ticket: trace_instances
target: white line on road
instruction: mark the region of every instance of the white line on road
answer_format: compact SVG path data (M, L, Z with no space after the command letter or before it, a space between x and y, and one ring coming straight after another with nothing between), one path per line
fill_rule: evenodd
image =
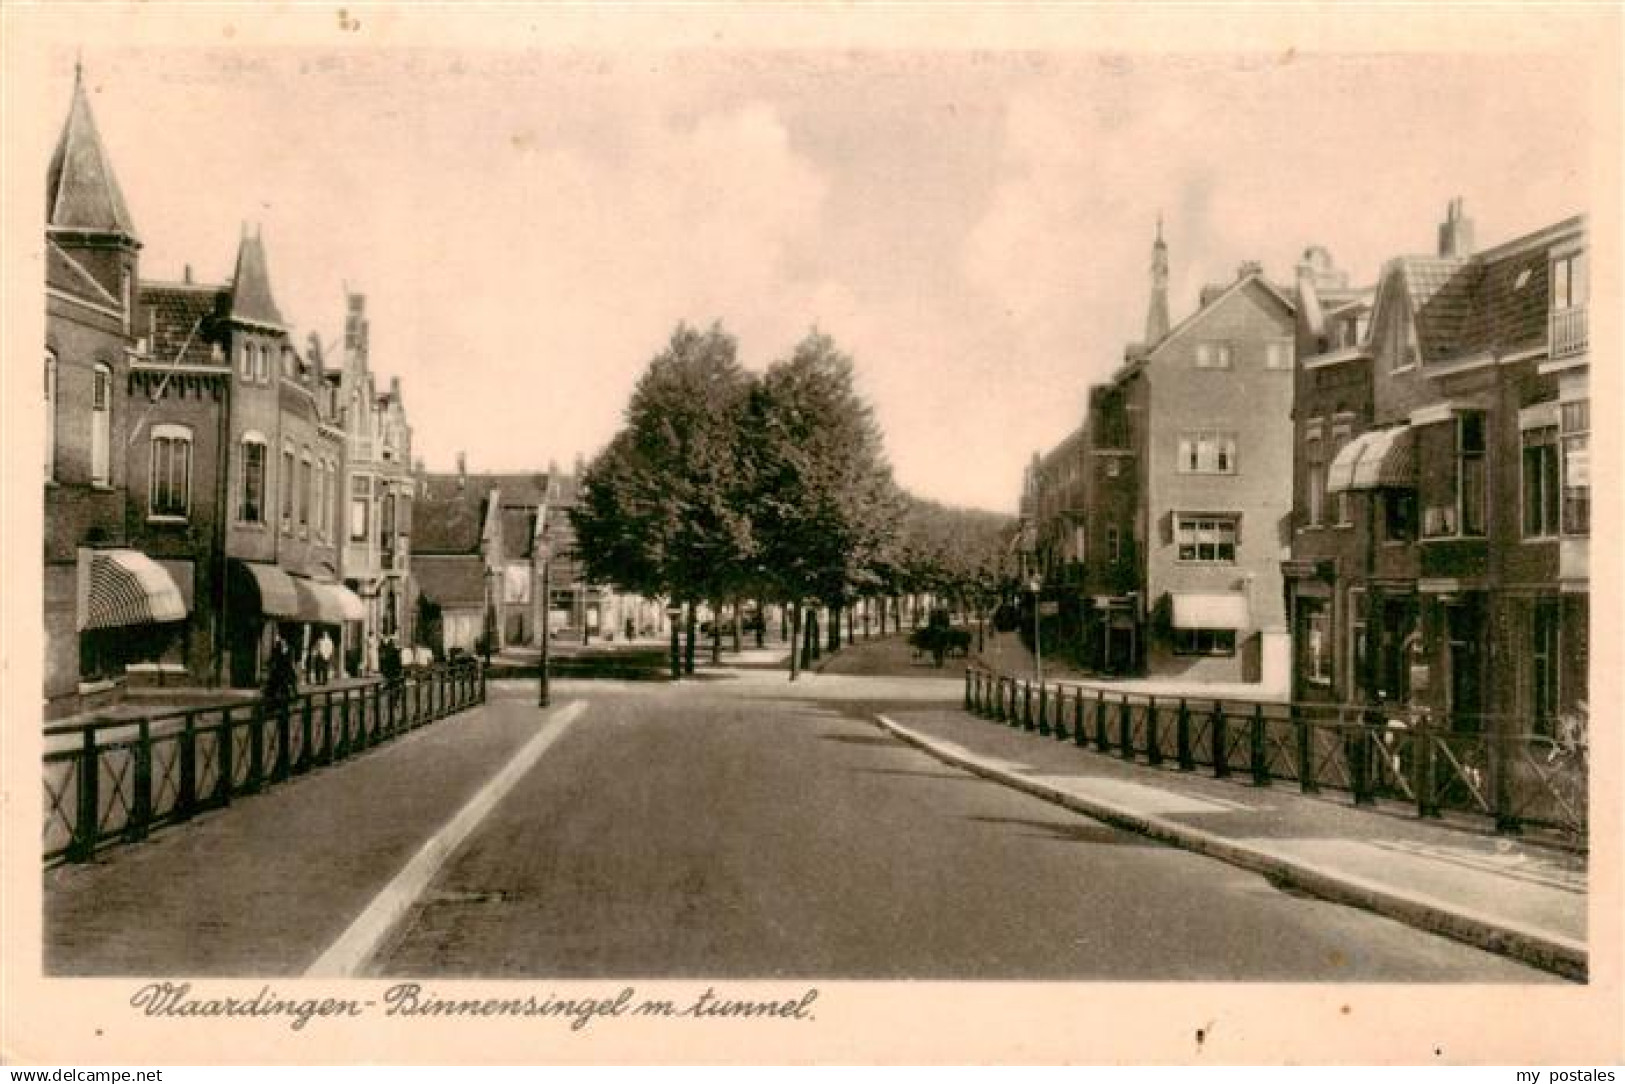
M352 977L360 973L387 936L405 916L451 855L585 709L584 700L568 704L465 804L452 820L439 829L326 951L305 971L305 977Z

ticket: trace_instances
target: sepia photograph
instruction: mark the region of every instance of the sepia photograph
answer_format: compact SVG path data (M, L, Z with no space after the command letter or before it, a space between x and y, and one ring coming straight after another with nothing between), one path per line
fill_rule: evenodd
M1607 602L1607 471L1593 501L1593 455L1613 455L1618 373L1588 361L1618 342L1619 12L1611 8L1305 8L1274 23L1257 9L875 7L493 8L156 6L8 10L5 84L5 924L7 1064L746 1062L1605 1064L1620 1059L1618 727L1589 725L1619 654Z

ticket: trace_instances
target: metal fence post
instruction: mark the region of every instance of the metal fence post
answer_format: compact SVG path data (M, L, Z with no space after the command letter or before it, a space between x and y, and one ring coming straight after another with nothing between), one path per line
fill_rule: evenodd
M1084 692L1083 687L1075 689L1074 704L1074 721L1072 737L1075 745L1082 747L1087 747L1088 741Z
M1046 686L1040 682L1038 689L1037 706L1037 731L1039 735L1047 737L1051 732L1048 719L1048 691Z
M1119 706L1119 755L1122 760L1133 761L1135 754L1132 726L1132 707L1127 694L1123 694Z
M1367 805L1375 803L1371 775L1371 738L1374 728L1373 720L1381 718L1373 707L1367 711L1364 718L1356 724L1351 738L1345 737L1346 754L1349 758L1350 777L1355 805Z
M1095 734L1098 751L1106 754L1110 749L1110 742L1108 733L1107 706L1104 700L1104 690L1097 690L1095 718Z
M301 706L301 750L294 769L298 772L307 771L314 761L312 748L313 742L313 722L314 706L316 694L312 692L305 695Z
M94 852L99 831L99 755L95 728L91 726L83 730L79 763L77 816L68 856L73 861L87 861Z
M1295 733L1300 791L1306 794L1316 794L1319 789L1316 777L1310 724L1296 703L1289 705L1289 709Z
M1418 816L1424 818L1440 816L1440 804L1436 786L1435 757L1434 743L1428 716L1424 714L1415 720L1412 736L1413 789L1416 797Z
M1210 732L1212 763L1215 778L1225 778L1230 774L1228 762L1228 728L1222 702L1216 700L1213 705Z
M1057 740L1064 741L1069 737L1066 719L1066 696L1065 687L1058 684L1055 689L1055 697L1053 711L1052 731Z
M150 722L146 717L138 721L137 743L133 752L134 768L133 794L124 836L127 841L137 841L147 836L152 816L153 799L152 790L152 759Z
M1487 737L1488 765L1492 790L1492 805L1497 833L1518 834L1522 827L1521 819L1517 813L1512 775L1512 766L1515 759L1515 751L1511 746L1511 736L1502 733L1502 720L1492 720Z
M1022 728L1027 731L1035 730L1035 723L1033 713L1033 689L1030 681L1021 682L1022 692Z
M248 775L243 789L243 793L253 793L259 790L264 776L263 739L264 723L264 700L257 700L251 709L249 732L250 745Z
M1252 781L1254 786L1263 787L1271 785L1271 777L1268 765L1267 730L1261 702L1255 702L1251 722L1250 745L1250 754Z
M322 739L320 759L320 763L325 764L331 763L333 759L333 691L330 689L325 692L324 698L322 726Z
M1176 757L1179 770L1189 772L1195 769L1190 730L1190 714L1187 700L1183 696L1180 700L1176 718Z
M963 704L964 710L968 711L972 710L973 704L973 698L972 689L973 679L971 670L967 667L964 677L964 689Z
M194 813L197 803L197 774L195 732L195 713L187 712L184 717L183 728L178 740L179 773L175 814L177 820L188 820Z
M272 778L273 782L286 778L290 774L291 734L291 706L286 700L278 704L276 716L276 750Z
M1148 698L1146 721L1147 746L1146 750L1148 763L1154 766L1160 766L1164 760L1158 732L1158 716L1157 705L1155 696L1151 694Z
M222 711L217 743L218 770L215 797L220 805L229 805L235 785L235 758L234 754L235 738L235 724L233 708L227 707Z

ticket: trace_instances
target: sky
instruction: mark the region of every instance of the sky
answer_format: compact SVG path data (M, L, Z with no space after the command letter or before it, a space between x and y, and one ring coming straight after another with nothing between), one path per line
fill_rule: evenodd
M375 370L401 379L417 456L443 471L464 451L470 470L516 470L593 455L615 433L634 382L680 321L727 328L748 368L764 369L816 325L854 357L859 391L874 404L898 480L917 495L956 504L1013 511L1025 461L1081 424L1088 386L1108 378L1145 325L1151 240L1160 214L1170 254L1172 319L1188 316L1203 282L1226 280L1248 259L1285 283L1304 248L1320 243L1357 282L1371 282L1387 257L1431 251L1448 200L1461 196L1483 248L1586 209L1589 89L1568 58L1431 54L1160 56L1067 51L431 49L215 48L91 49L82 56L94 114L143 242L143 278L224 281L245 222L262 232L277 300L302 346L310 331L338 342L346 287L367 294ZM61 53L44 99L66 116L74 57Z

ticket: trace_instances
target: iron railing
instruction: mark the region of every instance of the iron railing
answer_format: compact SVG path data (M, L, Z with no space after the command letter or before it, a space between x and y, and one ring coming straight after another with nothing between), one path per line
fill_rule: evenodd
M1587 841L1588 747L1586 741L1528 732L1526 719L1482 715L1455 719L1456 726L1443 726L1425 711L1412 708L1254 701L1188 696L1159 696L1056 681L1040 686L973 665L965 670L965 709L988 719L1129 760L1247 781L1260 787L1288 781L1310 795L1327 789L1347 792L1355 803L1404 802L1422 816L1438 816L1448 810L1490 818L1502 832L1529 826L1551 829L1582 845Z
M265 699L179 711L136 719L53 726L45 728L43 856L46 862L85 861L106 846L139 840L158 827L178 822L317 767L341 761L409 731L486 701L486 674L475 660L410 673L396 681L307 692L276 706Z
M1549 351L1551 358L1556 359L1577 355L1585 352L1588 345L1587 307L1581 306L1553 311L1550 318Z

